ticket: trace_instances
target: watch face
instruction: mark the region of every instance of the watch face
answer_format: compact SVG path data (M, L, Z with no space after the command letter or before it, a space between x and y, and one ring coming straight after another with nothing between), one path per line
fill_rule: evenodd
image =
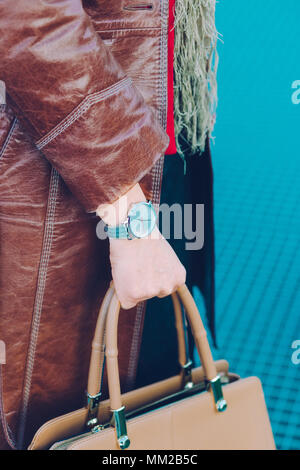
M137 238L141 238L145 237L151 233L155 226L156 220L156 214L154 209L150 203L145 202L141 202L133 205L128 214L128 221L130 233Z

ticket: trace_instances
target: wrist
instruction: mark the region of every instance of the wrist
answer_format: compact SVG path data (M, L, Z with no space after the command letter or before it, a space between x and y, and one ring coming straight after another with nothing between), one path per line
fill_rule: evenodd
M97 209L96 213L107 225L112 226L116 226L126 221L128 212L132 204L140 202L146 201L146 198L139 184L138 183L134 186L126 193L113 203L100 205Z
M159 240L164 238L159 229L157 225L156 224L153 230L150 234L145 237L141 238L128 239L122 238L123 239L113 238L109 238L110 245L119 249L125 248L128 246L136 246L136 244L139 244L144 243L145 240Z

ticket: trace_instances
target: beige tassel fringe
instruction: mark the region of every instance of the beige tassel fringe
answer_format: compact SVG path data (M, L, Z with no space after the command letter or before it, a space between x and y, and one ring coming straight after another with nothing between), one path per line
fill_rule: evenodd
M218 35L215 25L215 6L216 0L175 0L175 31L174 62L174 98L175 130L177 150L183 157L183 150L179 142L179 135L188 142L192 152L203 151L205 147L206 137L211 137L214 126L217 102L217 83L216 78L218 62L216 47Z

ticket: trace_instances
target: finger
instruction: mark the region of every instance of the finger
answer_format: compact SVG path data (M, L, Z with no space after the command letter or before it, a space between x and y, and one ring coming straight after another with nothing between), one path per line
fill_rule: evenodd
M122 309L127 310L128 310L135 307L136 306L138 302L128 301L120 301L121 307Z
M174 293L175 287L174 289L170 288L171 289L165 289L161 290L157 296L157 297L162 298L163 298L172 294L173 291Z

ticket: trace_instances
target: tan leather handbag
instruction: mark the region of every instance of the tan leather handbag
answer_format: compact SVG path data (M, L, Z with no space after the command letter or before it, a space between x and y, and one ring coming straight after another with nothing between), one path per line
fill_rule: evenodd
M75 450L93 450L140 449L169 450L252 449L275 450L275 445L260 380L255 377L240 379L237 375L229 373L226 361L213 361L206 334L200 315L192 296L185 285L180 287L176 293L172 294L178 337L179 361L182 367L181 375L121 395L118 366L117 335L120 305L112 284L103 301L99 314L93 342L88 384L88 394L87 407L56 418L44 424L35 435L28 449ZM193 370L186 354L181 305L181 301L190 323L196 346L203 366ZM101 378L104 362L104 349L106 358L109 392L110 399L100 402L101 392Z

